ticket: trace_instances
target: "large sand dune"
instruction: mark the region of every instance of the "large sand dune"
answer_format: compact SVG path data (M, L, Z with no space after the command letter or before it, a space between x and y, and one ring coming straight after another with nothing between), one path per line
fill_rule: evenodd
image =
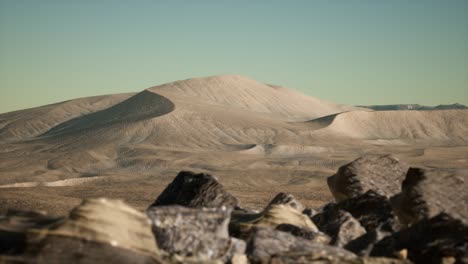
M392 153L418 165L468 168L468 110L402 111L373 111L352 106L326 102L283 87L263 84L244 77L227 75L185 80L156 86L138 93L113 95L85 98L0 115L0 198L4 201L0 206L0 210L13 207L66 211L80 201L76 198L103 196L124 198L137 207L145 207L181 169L210 172L218 176L228 189L252 207L265 203L273 193L280 191L292 192L310 205L315 206L330 199L324 178L332 174L337 167L353 158L366 153ZM433 153L437 153L439 163L435 162Z

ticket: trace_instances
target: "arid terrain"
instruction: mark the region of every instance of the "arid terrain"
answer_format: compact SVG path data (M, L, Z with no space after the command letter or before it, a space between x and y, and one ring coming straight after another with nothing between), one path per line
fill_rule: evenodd
M120 198L140 210L146 209L181 169L209 173L216 176L228 191L240 199L244 208L260 209L278 192L291 193L308 207L316 208L333 199L325 180L342 165L364 154L391 154L414 166L468 170L468 110L394 111L380 111L323 101L280 86L263 84L241 76L216 76L178 81L153 87L138 93L120 94L81 98L35 108L0 114L0 214L11 208L46 211L53 215L64 215L84 198L99 197Z

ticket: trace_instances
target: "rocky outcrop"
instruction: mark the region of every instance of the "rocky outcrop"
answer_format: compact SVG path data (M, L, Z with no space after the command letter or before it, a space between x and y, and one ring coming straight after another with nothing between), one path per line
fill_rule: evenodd
M251 235L247 241L247 254L253 262L260 262L267 263L270 258L276 255L281 255L285 253L298 252L307 252L307 254L312 255L318 259L347 260L351 260L357 257L352 253L343 249L313 242L299 237L296 237L288 233L269 228L255 227L252 231Z
M393 234L385 238L376 244L371 253L374 256L383 256L394 257L402 250L408 251L408 257L416 263L445 263L451 260L455 263L468 263L468 226L461 221L443 213L432 218L422 220L407 228Z
M395 211L404 224L411 225L421 220L429 218L443 212L468 224L468 172L462 172L454 170L444 169L432 169L410 168L402 185L402 192L392 197L391 201Z
M270 202L261 213L251 213L239 210L233 211L231 222L229 228L232 235L239 238L247 238L250 234L251 229L255 227L265 227L276 228L277 226L285 224L290 226L285 228L294 229L297 234L302 233L306 236L313 237L312 233L314 233L316 238L323 241L325 239L318 233L318 229L308 216L302 213L303 207L301 203L295 199L291 194L279 193ZM295 229L301 229L300 232ZM304 234L309 233L309 236Z
M216 178L208 174L202 173L197 174L189 171L181 171L176 177L165 189L151 206L174 205L179 205L198 208L205 207L211 208L224 206L233 208L239 206L239 200L226 191L222 185L218 182Z
M278 193L270 202L267 207L279 204L281 204L289 206L301 212L305 209L303 205L292 195L281 192L282 193Z
M286 232L291 234L297 237L303 238L317 243L327 244L330 243L331 239L329 236L321 232L317 232L307 229L298 227L294 225L288 224L281 224L276 227L276 230Z
M381 195L389 198L399 192L401 187L401 183L404 179L407 171L407 166L391 155L374 155L359 158L348 164L341 166L335 175L329 177L327 180L328 185L333 195L338 202L349 198L353 198L363 194L370 190L374 191Z
M356 219L349 213L345 211L334 208L331 208L320 213L319 213L312 217L313 221L319 229L321 231L327 234L332 238L331 243L336 246L342 247L351 241L361 236L367 232Z
M10 222L13 227L21 227L16 230L22 232L26 238L21 250L9 253L6 259L20 262L49 263L75 263L79 259L80 263L98 263L102 262L117 263L164 263L154 241L146 215L130 207L120 200L112 200L102 198L84 200L81 205L72 210L68 217L62 219L52 220L47 217L39 215L29 215L26 226L20 223Z
M226 261L230 260L236 254L243 254L245 250L245 242L234 238L230 238L228 232L228 225L230 218L231 209L221 208L190 208L179 206L159 206L149 208L147 212L152 224L152 230L157 244L159 248L170 254L186 257L194 257L200 260L207 261L219 259Z
M359 222L367 231L371 231L377 228L381 228L390 232L396 231L400 229L400 223L393 211L389 200L387 197L380 195L371 190L362 195L342 201L338 203L332 203L326 206L323 210L325 212L329 210L342 210L348 212L359 221Z

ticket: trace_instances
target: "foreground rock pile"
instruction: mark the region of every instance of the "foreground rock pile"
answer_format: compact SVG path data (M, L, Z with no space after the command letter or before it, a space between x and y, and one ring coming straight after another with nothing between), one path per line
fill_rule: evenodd
M37 212L11 211L0 217L0 262L11 263L31 262L38 263L396 263L468 263L468 206L467 175L456 171L410 168L392 156L370 156L360 158L340 168L337 173L329 178L328 184L337 201L326 205L316 211L305 207L290 194L280 193L260 212L242 208L238 199L227 192L214 176L182 171L143 214L118 200L98 199L85 200L66 217L53 217Z

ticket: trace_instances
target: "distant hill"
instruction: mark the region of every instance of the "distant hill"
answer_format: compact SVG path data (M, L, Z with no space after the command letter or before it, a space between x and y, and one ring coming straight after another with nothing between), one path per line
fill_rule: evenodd
M417 104L406 104L384 105L379 105L363 106L359 106L361 107L368 108L377 111L399 110L438 110L459 109L468 109L468 107L464 105L456 103L453 104L445 105L430 106L426 106Z

